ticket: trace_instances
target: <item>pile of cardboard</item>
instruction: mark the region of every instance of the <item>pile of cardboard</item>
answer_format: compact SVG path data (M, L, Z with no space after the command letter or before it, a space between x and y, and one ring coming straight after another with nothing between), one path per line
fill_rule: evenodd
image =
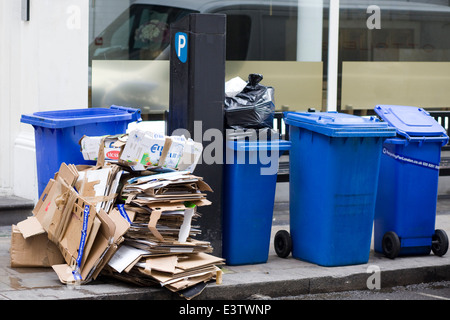
M222 272L217 266L223 264L223 259L204 253L178 254L160 255L146 256L145 251L133 249L132 247L122 246L117 253L111 260L109 266L114 265L109 270L112 276L122 280L144 286L156 284L163 286L173 292L176 292L187 299L190 299L201 293L209 280L215 279L217 284L221 283ZM126 266L115 259L118 255L123 262L127 256L130 262L134 257L138 257L135 261L128 266ZM113 268L123 268L124 271L119 273Z
M146 249L151 253L190 252L211 252L212 249L209 242L198 241L191 238L201 232L190 224L200 216L196 208L210 204L204 192L212 191L208 185L199 177L192 175L187 171L136 177L128 180L122 190L122 197L126 199L125 208L134 218L134 223L127 233L126 238L126 243L132 246Z
M126 200L124 205L119 205L118 210L132 222L130 227L124 235L124 243L108 265L112 268L111 274L121 279L136 283L158 283L173 291L177 291L196 285L197 290L210 280L221 281L221 271L215 266L223 263L223 259L207 254L213 251L209 241L200 241L193 238L201 232L199 228L192 225L200 215L196 208L211 204L206 198L206 192L212 192L210 188L201 178L184 171L142 176L132 178L127 180L122 190L122 197Z
M148 137L157 137L151 133L136 131L129 135L94 137L84 137L80 140L81 150L85 156L96 158L97 166L79 166L62 164L58 173L49 182L34 209L32 216L14 226L11 247L11 266L52 266L62 283L86 283L96 278L101 273L140 285L158 284L189 299L200 293L208 281L215 279L217 283L221 283L221 270L216 266L224 263L223 259L211 255L212 248L209 242L194 239L202 230L193 224L200 215L196 208L211 204L206 198L206 192L213 192L206 182L191 173L197 163L199 147L184 138L164 137L158 160L159 166L155 163L121 159L139 149L141 160L158 147L149 144ZM177 153L170 146L175 146L182 151L178 153L176 163L168 161L168 157ZM149 150L138 144L143 141ZM97 158L91 155L97 151ZM180 171L182 167L190 170Z
M29 238L33 243L33 238L45 234L52 243L58 248L65 263L52 265L62 283L85 283L95 279L123 241L123 234L129 229L129 224L123 217L107 214L104 208L111 207L117 195L114 188L120 171L114 165L103 168L93 167L81 167L80 171L73 165L67 165L63 163L55 177L49 181L33 211L32 216L14 226L22 235L23 241L19 242L25 251L32 251L23 244ZM23 264L18 260L18 255L11 255L12 265ZM18 246L12 237L11 252L15 251ZM100 176L104 179L90 180L91 176Z

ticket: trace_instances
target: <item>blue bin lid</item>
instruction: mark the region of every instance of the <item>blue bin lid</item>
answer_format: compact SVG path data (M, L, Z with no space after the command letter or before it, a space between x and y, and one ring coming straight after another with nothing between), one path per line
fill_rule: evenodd
M379 121L376 117L363 117L335 112L316 112L312 113L308 112L285 112L284 117L286 124L300 127L332 137L392 137L396 135L395 129L389 126L387 123Z
M127 121L125 122L141 121L140 110L138 109L122 107L113 105L109 108L92 108L80 109L62 110L50 111L36 112L32 114L21 116L21 122L30 124L36 126L54 129L69 127L92 123L118 121Z
M274 140L262 141L264 140L256 141L252 141L235 140L231 141L227 141L227 148L238 151L249 151L270 150L274 150L283 151L290 150L291 146L291 142L283 140Z
M412 137L441 137L444 139L448 138L445 130L434 118L430 116L428 112L421 108L408 106L390 105L377 105L374 110L381 118L392 126L396 128L398 134L409 139Z

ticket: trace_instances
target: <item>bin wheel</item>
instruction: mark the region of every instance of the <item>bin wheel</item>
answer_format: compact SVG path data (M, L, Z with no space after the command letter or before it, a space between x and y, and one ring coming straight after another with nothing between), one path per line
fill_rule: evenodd
M288 231L284 230L281 230L276 233L274 240L274 248L278 256L282 258L286 258L290 253L292 248L292 243L290 235Z
M382 240L382 248L385 255L386 256L391 259L395 259L398 255L400 251L401 246L399 237L398 236L395 232L391 231L385 233Z
M449 244L447 235L445 231L440 229L437 229L432 237L432 250L435 255L439 256L443 256L447 252Z

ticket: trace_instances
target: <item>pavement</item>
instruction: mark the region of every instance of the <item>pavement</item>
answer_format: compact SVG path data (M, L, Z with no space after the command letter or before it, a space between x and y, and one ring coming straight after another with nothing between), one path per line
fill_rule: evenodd
M204 291L192 300L264 300L274 298L308 294L357 290L371 290L367 286L377 271L380 287L385 288L430 282L450 280L450 252L441 257L435 255L399 257L392 260L379 253L373 251L373 244L368 263L341 267L324 267L289 257L285 259L277 257L271 242L268 262L262 264L235 266L223 266L223 279L221 284L208 283ZM0 226L0 300L73 300L77 299L96 300L185 300L174 293L162 287L140 287L103 276L88 284L77 286L61 284L55 272L50 268L11 268L9 255L11 226ZM287 203L275 203L271 240L279 229L289 230L289 212ZM438 199L436 222L436 229L444 229L450 236L450 199Z

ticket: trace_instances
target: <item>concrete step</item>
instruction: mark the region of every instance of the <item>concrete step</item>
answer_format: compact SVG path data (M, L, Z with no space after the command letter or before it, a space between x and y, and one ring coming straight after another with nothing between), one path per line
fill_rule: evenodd
M0 196L0 226L5 226L13 224L16 224L21 221L32 215L32 211L34 207L34 201L15 196Z

